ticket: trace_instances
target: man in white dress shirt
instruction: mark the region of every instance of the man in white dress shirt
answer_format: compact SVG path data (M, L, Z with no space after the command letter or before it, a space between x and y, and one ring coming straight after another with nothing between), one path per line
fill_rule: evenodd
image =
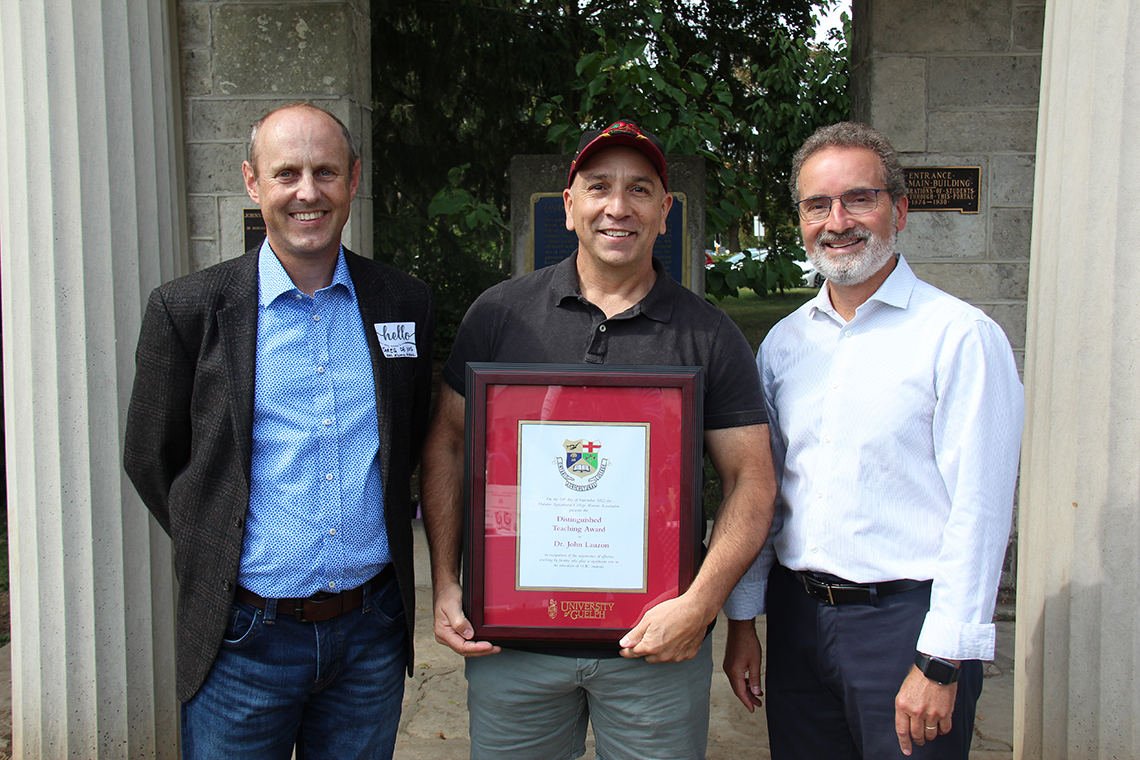
M842 123L819 129L795 154L791 182L808 258L828 280L817 296L777 325L764 340L758 355L780 493L768 545L724 605L730 624L724 668L738 697L751 710L760 703L761 649L753 617L767 613L767 712L773 760L833 758L967 758L982 677L981 660L993 659L995 633L992 618L1011 518L1024 408L1023 393L1009 343L1001 328L981 311L917 279L894 245L905 225L908 207L904 175L895 152L884 136L864 124Z

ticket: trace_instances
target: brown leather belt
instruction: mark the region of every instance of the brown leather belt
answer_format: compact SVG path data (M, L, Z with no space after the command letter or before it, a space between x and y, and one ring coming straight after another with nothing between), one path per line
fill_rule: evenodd
M876 605L878 598L900 593L921 587L931 585L931 581L920 581L907 579L867 584L858 584L832 576L828 576L807 571L796 571L787 569L794 579L801 585L808 594L822 603L831 605L846 604L857 604Z
M374 577L359 587L334 594L326 592L320 592L306 598L281 598L277 600L278 613L291 614L299 622L322 622L362 606L365 587L376 589L394 576L393 566L389 563ZM235 600L252 606L258 609L264 610L267 602L265 598L245 588L239 586L235 594Z

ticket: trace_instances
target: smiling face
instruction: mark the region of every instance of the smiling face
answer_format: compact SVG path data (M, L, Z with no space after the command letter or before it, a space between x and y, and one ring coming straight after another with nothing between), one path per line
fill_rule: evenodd
M299 106L278 111L267 117L259 129L253 155L254 165L246 161L242 167L248 194L261 208L271 248L280 259L309 260L335 258L339 250L342 231L359 184L360 160L350 163L350 149L340 128L330 117L317 109Z
M830 213L825 220L818 222L801 221L801 231L806 252L813 265L834 285L845 286L856 285L889 272L893 260L896 236L905 226L908 203L905 196L893 202L885 192L879 194L878 206L866 215L852 216L837 198L833 201ZM821 196L836 196L857 189L880 189L884 187L882 164L877 154L869 149L829 147L820 150L805 161L799 176L799 199Z
M567 229L576 232L578 239L579 266L613 274L638 272L651 266L653 244L657 236L665 232L667 215L672 203L672 196L666 192L653 164L641 151L623 146L614 146L599 151L577 170L571 187L563 192Z

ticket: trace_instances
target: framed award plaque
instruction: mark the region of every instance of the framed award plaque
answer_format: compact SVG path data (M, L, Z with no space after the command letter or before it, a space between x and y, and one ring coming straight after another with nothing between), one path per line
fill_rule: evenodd
M702 400L700 367L678 367L473 363L467 366L466 418L464 604L477 638L498 643L542 642L611 647L654 605L684 593L694 577L701 538L700 520Z

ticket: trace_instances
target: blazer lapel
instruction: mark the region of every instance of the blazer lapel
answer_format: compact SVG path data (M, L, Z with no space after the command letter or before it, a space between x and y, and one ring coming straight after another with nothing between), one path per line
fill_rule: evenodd
M393 379L389 377L392 364L384 359L374 325L392 320L386 305L392 301L386 280L378 275L373 267L363 266L360 258L346 249L346 258L364 325L372 365L380 445L381 473L386 486L390 471L391 437L383 432L390 429L392 421L391 397L384 390L393 386Z
M231 415L234 427L233 433L238 453L248 480L250 474L252 451L252 432L256 369L257 322L258 314L258 257L256 251L244 257L249 264L235 271L235 276L227 286L227 306L217 312L219 333L225 358Z

